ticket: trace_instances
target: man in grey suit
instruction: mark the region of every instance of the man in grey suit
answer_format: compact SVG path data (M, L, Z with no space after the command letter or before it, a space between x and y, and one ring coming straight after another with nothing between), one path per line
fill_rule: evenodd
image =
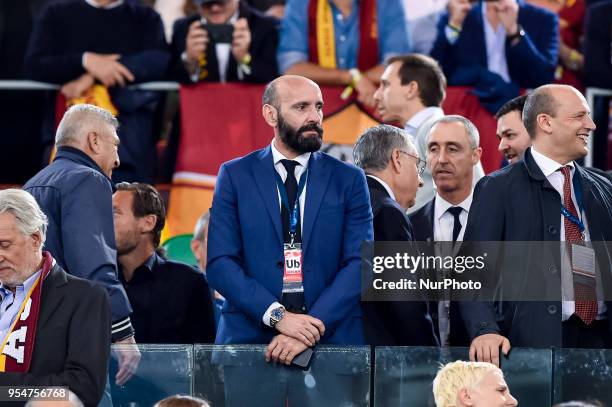
M440 107L445 96L446 79L438 63L430 57L419 54L410 54L389 58L386 62L386 67L381 78L380 85L374 96L378 111L385 123L400 122L415 144L420 159L426 160L427 156L426 138L429 129L434 121L444 116L444 112ZM408 214L416 211L432 199L435 195L434 185L430 169L426 169L422 176L424 186L418 190L415 205L409 209ZM474 167L474 184L484 176L484 171L479 161Z

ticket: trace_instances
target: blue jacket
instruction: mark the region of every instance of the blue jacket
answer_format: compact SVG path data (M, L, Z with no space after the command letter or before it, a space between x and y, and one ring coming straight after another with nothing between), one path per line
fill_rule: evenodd
M211 285L226 298L219 324L216 342L222 344L249 343L269 343L277 332L263 324L262 317L270 305L281 298L283 269L283 244L280 208L271 148L268 147L224 164L220 169L213 199L209 230L207 275ZM303 225L303 272L304 296L308 314L323 321L326 331L320 342L330 344L364 344L360 297L360 263L362 242L373 238L371 210L365 176L362 171L320 152L311 155L306 191Z
M513 83L521 88L533 88L553 82L558 56L559 41L558 34L559 25L557 16L551 12L541 8L530 5L519 0L518 24L524 29L525 35L516 45L510 45L507 41L505 50L509 75ZM449 80L449 85L469 85L474 86L478 83L460 83L464 77L474 77L473 73L480 71L483 76L488 70L484 26L481 6L481 2L477 2L465 18L461 33L454 44L449 43L445 34L445 28L448 23L448 14L444 15L439 21L437 37L430 55L440 62L445 74Z
M49 220L45 247L53 256L61 267L71 274L100 284L107 289L111 301L112 321L117 321L128 317L132 311L126 294L117 276L116 251L113 222L112 197L114 186L111 181L91 158L81 151L70 147L59 147L54 162L42 170L25 184L24 189L33 195Z

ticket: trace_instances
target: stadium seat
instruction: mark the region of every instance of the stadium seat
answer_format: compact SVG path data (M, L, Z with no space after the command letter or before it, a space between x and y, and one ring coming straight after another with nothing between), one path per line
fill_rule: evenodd
M168 259L183 262L197 267L198 265L190 247L190 242L193 236L192 234L183 234L172 237L165 241L162 245L166 252Z

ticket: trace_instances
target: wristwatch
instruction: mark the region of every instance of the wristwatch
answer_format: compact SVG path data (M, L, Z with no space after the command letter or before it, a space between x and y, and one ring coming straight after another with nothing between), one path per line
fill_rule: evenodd
M511 44L516 40L521 38L525 36L525 32L522 26L518 25L517 28L517 32L511 35L508 35L506 38L507 42Z
M271 311L270 316L270 327L274 328L278 322L280 322L284 316L286 311L284 307L280 305L280 307L275 308Z

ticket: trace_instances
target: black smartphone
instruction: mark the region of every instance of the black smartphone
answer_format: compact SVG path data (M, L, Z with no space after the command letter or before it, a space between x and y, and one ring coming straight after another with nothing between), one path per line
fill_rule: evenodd
M308 370L314 353L313 348L308 348L296 356L295 356L291 363L291 365L299 368L303 370Z
M202 24L202 28L207 32L209 39L213 43L232 43L234 27L230 24Z

